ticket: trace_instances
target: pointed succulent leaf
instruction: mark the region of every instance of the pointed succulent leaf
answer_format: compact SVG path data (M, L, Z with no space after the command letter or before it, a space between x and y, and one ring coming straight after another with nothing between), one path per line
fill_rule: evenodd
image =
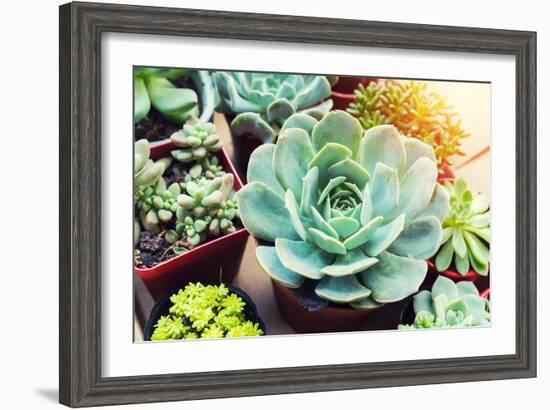
M478 274L481 276L487 276L489 271L489 265L480 263L474 258L472 253L468 251L468 257L470 264L476 272Z
M360 226L359 222L355 219L347 216L342 216L329 219L328 222L333 229L337 232L339 236L343 238L347 238L358 230Z
M319 171L317 167L312 167L307 173L303 180L301 197L300 206L300 213L305 216L312 218L313 217L311 209L312 206L316 206L319 198L318 182L319 176Z
M316 152L320 151L327 143L337 143L346 147L352 152L351 159L357 159L362 136L363 132L359 121L345 112L336 110L329 113L323 117L323 119L316 124L312 132L312 139Z
M143 78L135 76L134 79L134 123L138 123L140 121L149 113L151 106L151 101L150 101L146 86Z
M436 160L433 148L429 145L422 141L416 138L404 138L403 144L405 148L406 156L406 163L402 173L405 173L414 163L418 159L422 157L429 158L432 162L436 163Z
M364 285L372 291L372 296L374 300L380 303L388 303L401 300L417 292L427 273L427 265L425 261L394 255L388 252L383 252L378 256L379 262L369 268L365 271L359 274Z
M458 298L462 297L466 295L472 295L479 296L479 292L477 288L474 284L473 282L467 281L461 281L456 283Z
M438 276L437 280L435 281L431 291L433 296L436 297L442 294L446 295L448 301L451 302L458 298L458 292L456 284L450 279L443 276Z
M339 238L338 234L334 228L329 224L317 210L315 207L311 206L310 210L312 215L315 226L321 231L330 236L336 239Z
M355 275L342 276L344 277L325 276L320 282L315 289L315 293L322 298L330 301L334 303L347 303L356 302L368 298L372 292L360 283L357 279Z
M270 187L261 182L253 182L244 186L238 193L237 200L242 222L245 227L250 233L259 238L267 241L274 242L276 238L299 239L299 235L296 232L290 220L290 215L285 207L283 199L276 194Z
M397 130L393 125L382 125L372 128L366 131L362 142L359 160L361 164L369 173L373 173L378 163L382 163L399 173L404 168L406 160L405 148L402 139Z
M269 246L260 246L256 248L256 257L263 270L274 280L289 288L299 288L305 280L305 277L298 274L285 268L280 261L275 249L275 247Z
M370 237L362 249L369 255L372 256L376 256L387 249L395 240L400 235L404 228L405 215L403 214L386 225L379 227Z
M261 182L270 187L273 191L281 196L281 198L284 197L284 191L277 180L273 170L273 160L275 145L273 144L264 144L254 150L250 157L247 172L247 182Z
M436 184L434 190L432 197L427 207L417 215L417 218L432 215L437 217L442 224L449 211L449 203L450 195L447 189L445 189L441 184Z
M434 216L425 217L417 219L405 227L401 233L389 247L389 251L401 256L407 256L419 259L428 259L436 253L441 243L442 234L441 225L438 219Z
M327 234L322 231L315 228L309 228L308 232L316 245L327 252L332 254L336 254L345 255L347 251L344 245L337 239Z
M390 213L394 217L405 212L407 224L412 220L429 205L436 185L436 180L438 173L435 163L426 158L419 158L410 168L406 173L400 182L399 193L399 201L398 206Z
M373 208L373 215L377 216L381 215L384 216L388 214L396 208L399 202L399 196L400 196L398 175L396 171L383 163L378 163L375 168L373 177L368 186L370 191L370 195Z
M454 249L452 245L452 241L450 240L443 245L436 258L435 263L436 269L440 272L447 270L451 264L454 254Z
M354 250L347 253L344 255L338 255L334 263L321 269L321 272L326 275L333 276L343 276L355 274L363 271L378 262L378 259L366 256L361 250Z
M383 221L383 217L379 216L374 218L362 227L356 232L344 241L344 245L346 249L351 250L363 245L371 238L372 234L376 231Z
M303 179L307 172L309 163L313 157L314 153L309 136L303 129L291 128L280 134L274 152L274 164L284 164L284 166L278 166L274 167L275 175L284 190L291 189L297 199L301 197Z
M434 314L432 305L432 301L431 292L427 290L423 290L415 295L413 298L413 304L415 313L417 314L422 311Z
M469 232L463 231L464 238L473 257L480 264L484 265L489 263L489 250L485 244L474 235Z
M455 256L454 263L457 271L463 276L464 276L469 272L470 268L470 266L468 256L466 253L462 256L458 255L455 249Z
M307 233L300 215L300 211L299 211L297 202L290 188L286 193L285 198L285 206L289 212L291 221L293 226L295 230L302 240L306 240Z
M321 270L324 267L332 263L334 257L315 246L302 241L295 241L279 238L275 240L275 249L281 263L285 268L307 278L317 280L323 277Z
M319 151L315 155L309 164L309 168L318 167L319 169L319 186L324 187L330 178L328 170L331 166L347 158L352 156L352 151L343 145L336 143L328 143Z
M329 167L328 172L328 177L333 178L340 176L344 176L349 181L355 185L358 189L363 190L370 178L369 174L359 163L349 158L347 158Z

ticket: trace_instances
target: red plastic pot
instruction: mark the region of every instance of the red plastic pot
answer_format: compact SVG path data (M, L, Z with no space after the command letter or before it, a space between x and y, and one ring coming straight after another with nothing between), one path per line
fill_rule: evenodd
M198 281L216 283L231 283L238 273L249 233L243 228L235 232L202 244L191 250L159 264L151 268L143 269L135 267L135 271L143 281L155 300L175 288L182 287L188 283ZM170 151L177 147L170 141L166 141L151 148L151 159L156 160L170 155ZM222 149L219 156L225 169L234 175L234 190L238 191L243 185L226 152Z
M309 311L301 304L300 300L293 290L285 287L272 280L276 302L280 312L287 321L297 332L302 333L339 332L346 331L359 330L371 313L377 309L363 310L359 310L347 307L328 306L316 311Z
M447 164L445 163L441 163L438 168L439 168L439 173L437 181L441 184L443 184L447 181L453 183L456 177L454 172L451 167Z
M339 77L337 84L332 88L331 98L334 103L334 109L346 110L353 101L354 103L354 90L361 84L367 86L370 82L377 81L377 79L368 77Z
M437 277L437 275L441 275L447 277L455 282L464 281L469 281L474 282L483 277L479 275L473 270L471 270L464 276L452 269L448 269L443 272L439 272L436 268L434 263L430 260L428 260L428 273L433 276Z

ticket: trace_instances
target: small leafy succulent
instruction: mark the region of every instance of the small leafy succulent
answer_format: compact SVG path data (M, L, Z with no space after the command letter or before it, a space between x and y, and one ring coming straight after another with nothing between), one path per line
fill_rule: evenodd
M364 133L357 119L343 111L332 111L319 120L301 113L295 114L285 122L276 144L265 144L257 148L251 156L247 173L248 183L237 195L243 226L256 237L266 242L257 248L256 256L262 268L276 281L289 288L300 288L306 279L316 283L315 292L320 298L335 303L349 303L356 308L370 308L403 299L417 291L427 272L426 260L438 250L442 236L441 222L448 211L448 192L436 182L437 170L432 148L416 139L401 137L394 126L386 125L373 128Z
M489 199L483 194L474 195L463 178L459 178L452 184L448 182L444 185L450 193L450 209L443 223L443 233L442 246L435 260L436 269L440 272L446 271L454 260L455 269L462 275L466 275L471 268L480 275L487 276L489 269L490 222Z
M199 116L199 95L201 100L202 110L200 117L203 121L209 120L213 114L216 97L211 77L207 71L182 69L142 68L134 69L134 123L141 121L149 112L152 106L167 120L179 125L184 123L192 115ZM193 83L199 94L188 88L179 88L171 81L184 76L188 77Z
M247 320L244 313L246 303L237 294L233 293L224 285L204 285L200 283L191 283L170 297L172 305L169 310L169 315L161 317L156 324L151 340L155 341L162 340L209 338L239 337L260 336L264 334L258 323Z
M431 291L424 290L415 295L413 299L415 318L412 324L400 324L398 329L416 329L458 327L481 326L488 325L490 321L490 301L480 297L478 290L472 282L464 281L456 283L446 277L440 276L436 279Z
M417 138L433 147L438 164L443 164L451 165L451 155L464 155L460 148L461 140L469 136L461 127L460 121L455 119L456 113L452 112L445 99L436 93L427 91L428 83L419 81L398 82L394 81L385 81L383 82L372 82L367 86L360 84L355 91L355 100L349 107L347 111L359 119L363 128L367 130L374 126L385 124L393 124L399 131L403 135Z
M287 74L232 72L217 72L212 75L220 99L217 111L227 114L238 114L231 124L232 134L236 136L251 135L265 142L272 142L278 134L281 126L286 119L296 112L303 111L318 118L332 108L332 100L325 100L331 96L331 86L327 78L323 76L318 76Z
M163 174L169 163L165 160L154 162L150 159L150 149L149 142L144 139L134 142L134 185L137 190L142 189L155 184Z
M234 196L233 186L234 180L233 174L228 173L210 180L205 178L195 181L183 182L179 185L182 189L176 198L176 219L175 228L166 232L165 239L172 244L183 240L184 248L192 248L205 241L208 237L231 233L236 231L235 223L240 216Z
M201 122L196 116L191 116L189 120L184 124L182 129L174 133L170 138L173 144L180 148L170 152L173 158L181 162L185 163L202 160L208 156L221 150L223 144L216 132L215 124L209 122L207 123Z
M166 224L170 222L173 218L177 209L177 196L181 194L181 188L179 183L174 183L167 187L165 179L161 177L154 186L149 186L144 189L139 189L136 193L136 203L140 211L140 219L143 226L146 230L157 233L161 230L159 226L161 222Z

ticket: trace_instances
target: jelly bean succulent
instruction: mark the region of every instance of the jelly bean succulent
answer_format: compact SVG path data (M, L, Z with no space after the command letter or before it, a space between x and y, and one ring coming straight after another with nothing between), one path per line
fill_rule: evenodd
M444 185L450 194L450 210L443 223L443 233L442 246L437 255L435 262L436 267L439 272L443 272L449 268L454 260L454 266L461 275L466 275L471 268L480 275L485 276L489 273L490 220L489 201L485 195L472 193L463 178L459 178L452 184L448 182Z
M347 111L358 118L365 130L381 124L392 124L404 135L420 139L433 147L438 164L451 164L451 156L456 155L465 155L460 148L461 140L469 136L462 128L460 120L456 120L456 113L452 112L452 108L438 93L427 91L428 83L419 81L383 81L381 82L370 82L367 87L361 83L355 91L355 100L349 107Z
M167 120L176 124L183 124L192 115L199 116L199 95L202 112L199 117L205 121L211 118L214 110L216 97L211 77L207 71L183 69L169 69L140 67L134 70L134 124L146 117L152 106ZM199 94L190 88L180 88L174 84L173 80L186 76L194 85Z
M331 86L327 78L323 76L288 74L234 72L216 72L212 76L220 98L217 111L227 114L238 114L231 124L232 134L236 136L253 136L265 142L272 142L279 132L281 126L286 119L296 112L304 111L318 118L332 108L332 101L327 99L331 93Z
M191 116L189 120L184 124L182 129L172 134L170 138L173 144L180 148L171 151L172 158L184 163L199 161L221 150L223 144L216 132L216 128L214 124L210 122L205 123L201 121L195 116Z
M424 290L415 295L413 299L413 304L415 317L412 324L400 324L398 329L418 329L437 328L482 326L490 324L490 301L481 297L473 282L463 281L456 283L446 277L438 276L431 290Z
M400 300L418 291L427 271L426 261L438 250L442 236L441 223L448 210L448 191L436 183L437 169L432 147L416 139L402 137L392 125L378 126L364 132L358 120L344 111L332 111L319 120L304 114L294 114L284 124L276 144L265 144L257 148L251 156L247 172L248 184L239 192L238 203L243 226L262 242L255 252L259 264L273 280L289 288L299 288L307 281L313 281L316 295L326 301L365 309Z
M174 182L167 188L165 179L161 177L154 186L149 186L144 189L137 190L136 195L137 200L136 202L139 212L141 222L144 228L149 231L158 233L161 229L159 225L161 223L167 224L173 219L178 206L176 200L181 191L180 183Z
M166 340L209 338L262 336L264 333L258 323L254 323L245 317L245 308L246 304L241 297L230 291L225 285L204 285L200 283L191 283L170 297L172 305L169 310L169 315L162 316L155 325L151 340L155 341Z
M134 186L138 189L142 189L155 184L163 174L169 163L165 160L154 162L150 159L150 149L149 142L144 139L134 142Z
M181 190L175 199L176 203L176 219L175 228L167 231L165 237L166 241L172 244L183 241L184 248L188 249L196 246L205 241L208 237L231 233L236 231L235 224L240 216L234 196L233 186L234 180L233 174L228 173L210 180L205 178L195 181L182 182L178 186Z

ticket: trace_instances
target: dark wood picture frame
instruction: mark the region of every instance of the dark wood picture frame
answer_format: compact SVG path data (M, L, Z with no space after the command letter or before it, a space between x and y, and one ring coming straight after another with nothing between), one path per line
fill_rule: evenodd
M536 376L536 33L532 32L273 15L87 3L70 3L60 7L60 319L60 403L74 407L305 392L532 377ZM110 32L327 44L513 55L516 61L516 315L516 353L510 355L320 366L107 378L101 376L101 127L101 35Z

